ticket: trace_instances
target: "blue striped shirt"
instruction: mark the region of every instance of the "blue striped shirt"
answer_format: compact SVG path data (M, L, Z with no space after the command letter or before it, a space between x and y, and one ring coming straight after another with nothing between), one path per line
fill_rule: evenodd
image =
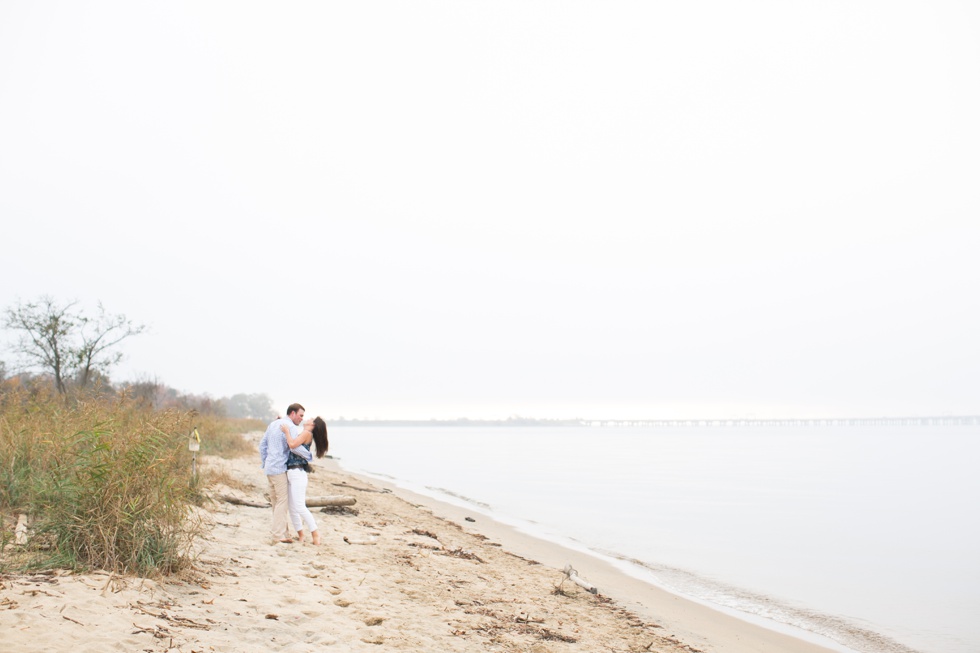
M281 428L283 424L293 430L295 426L289 418L280 418L270 423L259 445L259 451L263 468L267 476L286 473L286 463L289 452L288 444Z

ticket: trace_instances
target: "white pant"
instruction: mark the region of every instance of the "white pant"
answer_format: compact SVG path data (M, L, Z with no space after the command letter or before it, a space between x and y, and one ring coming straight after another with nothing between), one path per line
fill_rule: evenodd
M301 468L287 470L288 488L288 505L289 515L294 528L298 532L303 530L303 521L307 524L311 533L318 528L312 514L306 506L306 494L308 482L308 473Z

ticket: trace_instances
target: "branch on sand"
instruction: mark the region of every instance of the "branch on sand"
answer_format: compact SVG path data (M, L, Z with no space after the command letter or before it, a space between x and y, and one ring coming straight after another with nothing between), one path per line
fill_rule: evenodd
M343 495L336 495L332 496L308 497L305 504L309 507L344 506L350 506L356 504L356 499L352 497ZM241 505L260 508L268 508L272 505L267 502L257 502L226 494L222 494L218 497L224 501L236 505Z

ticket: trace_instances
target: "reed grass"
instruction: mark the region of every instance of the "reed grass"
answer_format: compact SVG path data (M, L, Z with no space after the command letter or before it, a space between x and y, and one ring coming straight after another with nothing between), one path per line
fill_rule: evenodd
M5 525L0 543L0 569L52 568L89 569L93 568L144 575L177 572L189 562L189 547L199 528L192 517L194 505L202 501L200 479L192 475L188 436L196 426L203 437L201 451L237 455L244 448L236 425L187 411L171 410L156 411L124 398L67 402L59 396L6 392L0 395L0 509ZM22 512L31 518L31 537L26 547L11 547L12 536L7 526Z
M264 431L267 425L259 420L235 418L226 418L209 415L198 415L193 420L201 438L201 447L200 451L202 455L214 455L226 458L233 458L254 455L256 451L255 446L248 444L240 435L252 431Z

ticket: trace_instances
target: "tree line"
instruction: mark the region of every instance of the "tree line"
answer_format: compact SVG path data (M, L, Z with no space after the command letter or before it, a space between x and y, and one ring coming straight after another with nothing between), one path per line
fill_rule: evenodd
M14 337L5 350L15 357L9 362L0 358L0 394L19 388L34 392L52 390L63 397L72 398L85 395L106 396L125 394L158 409L177 407L214 415L238 418L271 419L276 413L269 395L243 393L221 398L183 393L155 379L148 379L118 383L111 382L110 371L124 358L120 347L124 341L143 333L147 327L123 315L108 312L100 302L94 315L86 313L77 301L60 302L47 295L32 302L19 301L3 310L2 326Z

